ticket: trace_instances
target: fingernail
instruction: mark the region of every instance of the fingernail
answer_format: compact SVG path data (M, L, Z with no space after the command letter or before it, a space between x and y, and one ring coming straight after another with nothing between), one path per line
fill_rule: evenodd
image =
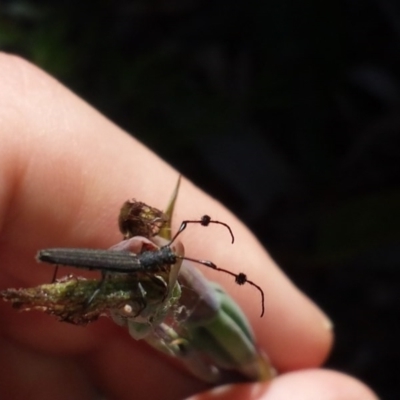
M325 315L322 321L322 324L325 330L326 329L328 331L333 331L334 327L334 325L332 321Z

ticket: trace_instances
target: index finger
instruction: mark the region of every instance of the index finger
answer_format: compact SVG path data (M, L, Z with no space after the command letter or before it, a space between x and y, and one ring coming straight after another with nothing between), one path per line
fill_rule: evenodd
M126 199L134 197L157 208L163 209L175 184L178 173L148 149L113 124L50 77L23 61L3 56L0 60L1 77L8 76L1 81L0 100L1 145L0 152L0 210L1 236L0 247L2 280L11 286L40 284L49 277L48 267L35 264L33 257L38 249L52 247L83 247L106 248L120 240L116 219L120 206ZM257 240L241 222L219 203L204 193L185 179L181 186L174 219L175 229L181 220L196 218L206 213L230 225L235 235L235 244L231 246L216 227L208 228L205 234L201 227L189 229L182 238L188 256L208 259L223 268L246 273L249 278L261 286L265 292L266 314L261 320L259 295L249 286L238 287L227 277L214 271L203 271L210 279L220 282L242 307L252 323L260 346L268 353L274 365L281 371L317 366L325 359L330 347L332 338L325 315L294 286L276 266ZM54 323L37 323L42 317L17 316L6 312L6 333L31 346L56 352L78 346L82 351L96 343L95 337L81 328L78 332L69 327ZM61 331L75 332L70 335L60 335ZM28 329L20 330L22 324Z

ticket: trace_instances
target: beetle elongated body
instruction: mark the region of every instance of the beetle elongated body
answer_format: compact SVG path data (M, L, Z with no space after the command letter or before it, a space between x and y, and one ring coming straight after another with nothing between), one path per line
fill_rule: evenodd
M139 255L128 251L122 251L95 249L65 248L56 248L40 250L37 255L37 260L43 262L60 265L71 266L84 269L124 273L147 272L154 272L159 270L166 265L174 265L177 261L178 257L170 246L166 246L154 251L145 251Z
M146 272L150 273L165 270L166 266L171 266L177 263L177 261L185 259L199 263L213 269L218 269L216 265L207 260L195 260L183 256L184 252L182 243L178 242L172 247L171 242L161 247L159 247L148 239L140 236L137 236L121 242L107 250L101 249L59 248L55 248L40 250L36 257L38 261L57 265L72 266L83 269L114 273L132 273Z

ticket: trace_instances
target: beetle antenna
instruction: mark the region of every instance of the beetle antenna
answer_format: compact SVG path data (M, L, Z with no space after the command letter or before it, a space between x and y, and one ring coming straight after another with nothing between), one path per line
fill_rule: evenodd
M246 274L242 273L237 274L231 271L218 267L213 263L211 261L205 260L194 259L183 256L176 256L182 260L186 260L200 264L217 271L223 272L232 276L235 278L235 282L239 285L244 285L246 282L254 287L260 292L261 296L261 303L262 311L260 317L263 317L265 309L264 293L261 287L252 281L248 280Z
M181 225L177 232L173 237L168 245L171 245L182 232L187 228L187 224L191 223L195 223L199 224L203 226L207 226L211 224L211 223L218 224L225 226L228 230L231 236L232 242L233 244L234 242L234 236L232 231L228 224L225 223L220 221L214 220L212 220L210 216L206 215L203 215L200 220L186 220L182 221Z

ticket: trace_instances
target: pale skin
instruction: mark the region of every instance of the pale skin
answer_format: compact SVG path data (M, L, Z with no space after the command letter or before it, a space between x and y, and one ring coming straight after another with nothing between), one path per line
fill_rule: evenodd
M31 286L51 281L52 267L34 262L34 257L38 249L53 247L74 247L107 248L121 240L116 219L122 202L132 197L158 208L165 208L179 173L52 78L27 62L16 57L2 54L0 58L0 289ZM227 232L219 226L191 226L180 237L188 256L211 260L220 267L245 273L265 291L266 315L260 319L260 294L248 285L238 287L229 276L199 267L211 279L221 283L242 307L252 324L260 347L266 352L281 375L271 383L234 385L216 392L197 395L195 399L338 400L371 400L377 398L365 385L343 374L319 369L329 353L333 338L327 317L303 294L282 273L248 229L222 205L200 190L187 180L183 179L174 216L174 229L182 219L195 219L207 214L230 225L235 235L235 244L231 245ZM0 394L2 398L59 399L95 399L99 393L110 399L150 398L181 399L208 390L207 386L189 375L185 370L140 342L133 341L124 330L105 318L85 328L59 322L39 312L19 313L5 303L0 303Z

